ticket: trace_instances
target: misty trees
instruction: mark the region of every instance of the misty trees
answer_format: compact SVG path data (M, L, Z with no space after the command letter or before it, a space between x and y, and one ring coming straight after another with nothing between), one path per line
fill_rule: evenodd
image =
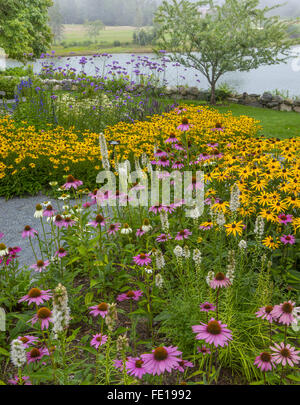
M165 1L158 9L155 20L160 26L157 42L160 48L170 52L170 59L198 70L205 76L211 87L211 103L216 104L215 93L216 84L224 73L232 71L247 71L257 68L261 65L269 65L279 63L287 60L290 48L297 40L291 39L287 32L288 29L295 21L283 20L276 16L267 17L266 13L277 7L258 9L259 0L225 0L224 4L219 6L212 0L191 3L186 0L172 0L172 5ZM208 5L210 9L206 16L200 12L200 8Z
M100 31L105 29L105 27L102 21L101 20L97 20L91 21L86 20L84 23L84 26L87 31L88 36L96 42L97 39L100 33Z
M53 35L54 40L54 44L62 38L64 26L63 25L63 18L60 11L59 3L55 2L54 2L53 6L49 8L49 22Z
M0 47L2 47L8 56L20 60L25 59L25 54L31 54L34 56L39 57L41 53L46 51L51 42L51 31L48 25L48 9L52 4L52 0L1 0L0 5Z

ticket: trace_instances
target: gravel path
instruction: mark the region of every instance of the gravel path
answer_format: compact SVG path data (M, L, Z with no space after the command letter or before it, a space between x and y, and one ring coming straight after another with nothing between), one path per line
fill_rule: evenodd
M41 225L40 219L34 217L35 208L37 204L50 200L52 205L56 210L57 206L57 200L52 199L44 195L40 194L33 197L18 198L18 197L6 201L4 198L0 198L0 232L4 233L4 237L1 241L8 247L20 246L22 250L19 254L19 260L20 264L32 265L36 262L28 238L24 239L22 237L22 233L26 225L29 225L38 231L41 236L44 233ZM32 239L34 247L37 253L39 251L37 239ZM45 227L46 232L51 226L46 222ZM60 208L63 204L63 201L59 201Z

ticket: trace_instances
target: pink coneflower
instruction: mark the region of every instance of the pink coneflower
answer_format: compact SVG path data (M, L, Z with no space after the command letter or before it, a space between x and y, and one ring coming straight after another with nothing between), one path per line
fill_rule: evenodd
M55 216L54 223L58 228L62 228L64 225L64 218L60 215L59 214Z
M160 166L164 167L169 166L170 162L168 158L164 156L162 157L161 157L159 161L157 163L158 166Z
M100 345L101 346L105 344L106 343L108 338L107 335L104 335L100 333L98 334L93 335L93 337L90 343L90 345L96 347L94 348L98 349Z
M106 190L105 192L101 192L100 189L97 193L96 197L97 203L101 205L104 202L108 202L113 194L110 190Z
M170 234L165 234L163 233L157 237L156 240L158 242L165 242L173 238L171 236Z
M172 165L172 168L175 169L180 169L184 167L184 164L180 161L174 161Z
M231 285L231 281L226 277L224 273L220 272L219 271L211 282L210 280L210 287L214 289L219 288L225 288Z
M208 143L207 146L212 148L215 149L218 147L218 143Z
M228 329L226 324L222 324L221 321L216 320L212 317L208 324L201 322L201 325L196 325L192 326L193 332L197 333L196 338L198 340L205 340L209 344L214 344L215 347L219 346L223 347L224 345L228 345L228 341L232 339L232 332Z
M64 189L68 189L72 188L76 189L83 184L83 182L74 178L72 175L69 175L67 178L67 179L66 183L62 186Z
M174 143L179 142L179 141L174 133L172 133L168 136L170 137L166 139L165 142L166 143Z
M272 317L271 313L274 307L271 305L266 305L268 306L262 307L256 313L257 318L258 317L262 317L260 318L265 319L271 323L273 322L273 315Z
M46 269L47 265L48 267L50 263L49 260L44 261L42 260L38 260L37 263L29 267L31 268L38 272L41 272Z
M219 122L215 124L215 128L212 128L212 130L213 132L218 131L222 131L223 133L224 129L224 128L221 123L219 123Z
M53 323L53 321L51 317L52 316L52 312L46 307L41 307L43 308L40 308L31 320L33 326L36 322L40 321L41 323L41 328L42 330L46 328L47 329L49 328L49 324L50 322Z
M149 212L152 212L156 214L160 212L165 208L160 204L160 205L151 206L149 209Z
M41 290L38 288L31 288L28 293L28 294L22 297L18 302L28 302L28 306L29 305L32 303L36 303L34 304L38 305L42 304L52 298L52 294L48 292L50 292L50 290Z
M180 240L187 239L191 234L192 236L192 231L191 233L188 229L184 229L184 230L179 231L176 236L175 239L176 240Z
M175 149L180 151L184 151L185 150L181 142L179 142L173 145L174 150Z
M69 253L62 247L61 247L55 252L56 253L54 254L60 258L64 257Z
M33 336L27 335L23 336L19 336L18 339L22 341L23 345L25 348L29 348L29 346L33 344L39 340L38 338Z
M276 366L272 363L274 363L274 359L272 357L270 353L266 352L262 352L259 356L257 356L254 363L257 367L258 368L260 368L262 372L271 371L273 367L276 368Z
M88 308L93 310L89 313L95 317L96 317L99 315L104 319L108 312L108 307L109 307L107 303L103 302L99 304L94 306Z
M275 352L276 353L272 353L272 356L276 364L282 364L284 367L287 363L292 367L296 364L298 364L300 359L299 355L300 351L296 351L294 346L292 348L290 344L285 345L283 341L279 344L275 343L273 347L270 347L271 350Z
M192 180L191 184L188 185L187 189L190 190L198 190L202 189L204 185L203 184L202 182L197 182L197 180L196 176L192 176Z
M121 302L121 301L130 300L138 301L143 294L144 293L140 290L131 290L126 293L121 293L123 294L118 295L117 300Z
M136 230L136 236L139 237L143 236L145 233L143 230L139 228L139 229Z
M169 213L173 213L175 211L176 207L175 208L174 204L169 204L171 205L166 205L162 206L162 210Z
M278 215L279 222L285 225L289 224L287 223L292 223L293 221L293 216L289 214L285 214L283 213Z
M155 157L161 157L159 158L163 157L167 157L168 155L168 153L160 149L158 149L154 154Z
M203 312L215 311L216 309L216 307L212 304L208 302L203 302L205 303L200 304L200 310Z
M178 363L182 360L177 356L181 356L182 352L178 351L176 347L168 346L170 347L162 346L164 347L159 347L155 349L149 354L145 354L141 355L141 358L144 362L144 366L147 372L148 373L154 375L160 375L166 371L170 372L178 366Z
M66 228L72 227L75 223L74 219L73 221L71 217L65 217L63 220L63 226Z
M32 385L31 381L29 376L22 376L21 379L21 384L19 378L16 374L13 379L8 380L8 383L14 385Z
M47 348L46 347L40 348L35 347L30 350L30 351L26 353L27 357L27 360L28 364L32 362L33 363L39 361L45 356L49 356L49 352Z
M197 347L197 352L203 354L203 355L210 354L211 354L211 352L210 348L209 348L204 345L200 346L202 347Z
M291 244L291 245L295 244L295 237L292 235L291 234L287 235L284 234L280 239L280 240L284 245Z
M123 362L124 361L120 360L117 359L113 361L113 366L117 369L121 371L123 370Z
M287 325L291 325L295 320L293 313L296 309L297 312L300 308L300 307L295 307L295 303L290 300L285 302L278 305L275 305L272 311L271 312L271 316L276 319L277 322Z
M95 220L92 221L87 224L96 228L100 226L103 227L105 226L105 219L102 215L98 214L95 219Z
M182 122L178 127L177 125L177 130L184 131L188 131L190 129L191 125L190 125L188 120L187 118L183 118L181 122Z
M31 238L35 238L36 235L38 235L38 232L33 228L28 225L27 224L24 228L24 229L22 233L22 238L31 237Z
M176 365L174 369L180 371L180 372L184 372L186 368L190 367L193 368L194 366L194 364L193 363L186 360L180 360L180 361L177 366Z
M114 223L116 224L111 224L108 229L108 231L107 231L109 235L115 235L120 228L120 223Z
M137 265L142 266L147 266L151 263L151 259L148 253L142 253L132 258Z
M4 237L4 233L0 232L0 240Z
M47 206L43 211L43 216L46 217L53 217L55 215L55 211L52 206L53 205L47 205Z
M132 376L134 376L140 379L144 376L143 375L147 373L147 372L144 366L144 362L140 357L132 358L134 357L129 357L126 363L126 365L127 373Z

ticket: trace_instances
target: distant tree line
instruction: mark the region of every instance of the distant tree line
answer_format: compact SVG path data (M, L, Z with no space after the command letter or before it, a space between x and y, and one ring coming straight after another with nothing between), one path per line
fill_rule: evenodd
M86 20L90 21L101 20L105 26L110 26L128 25L138 27L152 25L153 17L157 7L162 2L159 0L54 0L54 4L59 11L63 24L83 24Z

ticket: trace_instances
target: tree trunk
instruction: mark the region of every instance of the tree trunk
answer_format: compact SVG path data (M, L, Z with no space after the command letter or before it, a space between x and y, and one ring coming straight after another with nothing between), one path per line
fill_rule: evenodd
M210 104L212 105L216 105L216 101L215 88L215 82L212 82L211 85L211 95Z

